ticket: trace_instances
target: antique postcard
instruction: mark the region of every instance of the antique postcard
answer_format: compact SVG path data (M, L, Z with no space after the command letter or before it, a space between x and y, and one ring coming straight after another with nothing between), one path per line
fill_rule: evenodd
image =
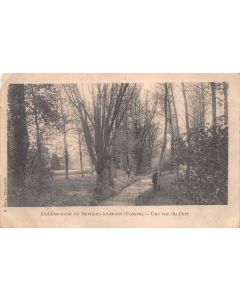
M240 186L239 182L240 160L240 76L236 74L4 74L2 80L1 90L0 141L0 227L240 227Z

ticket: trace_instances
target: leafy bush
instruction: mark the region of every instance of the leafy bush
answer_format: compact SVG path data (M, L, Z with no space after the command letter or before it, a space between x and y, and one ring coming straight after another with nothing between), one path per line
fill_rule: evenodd
M228 130L227 126L223 124L223 119L218 119L218 125L214 127L203 126L191 133L191 154L190 183L189 181L190 189L190 197L196 200L201 204L227 204L228 170Z

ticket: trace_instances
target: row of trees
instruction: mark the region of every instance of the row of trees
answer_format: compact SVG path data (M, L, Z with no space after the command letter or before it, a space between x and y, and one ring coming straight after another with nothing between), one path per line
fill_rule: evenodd
M157 172L158 183L156 188L160 189L161 174L164 168L168 167L171 172L176 172L176 182L179 187L180 194L182 181L186 189L185 197L194 197L200 200L207 198L221 198L223 202L227 194L228 102L228 84L211 82L209 83L178 84L166 83L157 84L151 89L146 89L142 84L118 83L100 83L87 85L69 84L15 84L9 86L8 156L10 185L14 187L12 200L21 201L27 189L38 194L44 190L49 178L49 151L59 143L63 150L66 180L68 179L69 153L68 137L70 133L75 136L78 147L81 174L84 175L83 168L83 150L87 151L93 168L96 172L96 193L102 195L108 186L113 186L119 161L123 160L125 169L131 168L137 175L153 169ZM153 165L152 158L157 155L157 164ZM184 168L184 179L182 175L181 168ZM56 142L55 135L59 137Z
M114 185L114 178L117 166L116 158L119 153L118 145L124 139L126 159L126 168L133 167L131 161L136 161L136 168L134 167L136 174L140 173L143 160L144 146L148 143L147 152L149 164L154 141L153 122L154 115L151 111L146 94L142 99L140 96L142 85L125 83L93 84L83 87L76 84L62 84L58 85L48 84L29 84L25 85L19 84L10 85L8 94L9 100L9 120L8 124L9 140L8 150L9 160L9 179L10 187L14 187L12 200L22 199L26 190L39 194L45 190L50 177L49 166L49 150L58 145L63 148L66 180L68 176L69 156L68 145L68 134L74 135L78 145L81 173L83 177L83 152L86 148L93 168L96 172L97 177L96 184L96 194L103 194L106 188Z
M181 195L181 184L184 183L185 190L184 197L193 198L200 204L205 203L210 203L219 200L225 204L227 200L228 155L228 82L219 83L211 82L207 83L186 84L182 83L178 88L177 93L182 95L184 106L184 120L181 133L179 127L178 114L176 108L174 92L172 84L167 83L160 85L159 89L165 91L160 93L162 97L165 124L158 171L158 182L157 186L160 190L160 177L163 165L163 160L168 140L170 134L170 167L176 166L176 182L179 188L179 192ZM179 173L179 164L185 165L184 176Z
M94 165L97 175L96 193L103 193L107 186L114 186L114 176L116 176L116 157L118 153L118 148L119 142L123 144L125 156L125 165L126 169L131 168L130 161L134 160L134 171L137 176L141 173L143 164L144 152L150 166L152 152L156 135L156 127L154 121L155 114L154 105L148 103L148 93L141 93L142 89L141 85L137 84L121 83L115 83L111 84L98 84L89 86L88 93L88 97L85 97L84 88L80 89L76 84L68 85L64 87L69 100L78 114L80 119L88 152Z

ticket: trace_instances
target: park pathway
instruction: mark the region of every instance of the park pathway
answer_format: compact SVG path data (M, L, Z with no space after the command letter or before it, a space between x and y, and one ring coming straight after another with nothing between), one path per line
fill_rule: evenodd
M143 177L139 177L139 180L138 180L129 186L123 189L124 190L120 193L107 199L108 200L103 201L101 205L106 206L115 206L113 205L122 206L134 206L135 204L135 199L141 194L152 187L152 185L151 178L145 176Z

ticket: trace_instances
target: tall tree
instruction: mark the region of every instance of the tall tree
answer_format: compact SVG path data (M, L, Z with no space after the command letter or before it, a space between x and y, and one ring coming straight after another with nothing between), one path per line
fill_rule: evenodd
M182 87L182 91L184 100L185 112L185 121L186 125L187 139L187 166L186 171L187 187L189 191L190 172L191 153L191 137L190 132L189 119L188 104L185 87L184 83L181 83Z
M128 113L126 113L126 115L124 119L125 134L126 138L126 143L125 147L126 151L125 150L126 154L126 171L130 169L129 154L129 147L130 149L129 142L129 128L128 117Z
M84 176L83 167L83 151L82 147L83 149L82 143L83 145L82 140L82 133L83 133L79 125L79 123L77 123L77 127L78 139L79 155L80 161L80 166L81 174L82 178Z
M179 176L179 163L180 147L179 142L180 144L180 132L179 128L178 115L175 102L174 92L172 83L170 83L169 86L171 94L172 103L173 105L174 115L176 127L176 134L174 140L176 156L176 163L177 179Z
M83 136L83 130L81 124L81 120L80 120L78 115L74 110L74 131L76 132L78 145L79 158L80 166L80 170L82 178L84 176L83 163L83 143L84 145Z
M159 126L155 123L153 123L147 135L146 142L147 161L148 167L148 174L151 170L152 156L154 147L156 144L157 139L159 131Z
M203 128L205 125L205 108L206 110L205 106L206 108L205 101L205 94L204 89L204 85L201 81L200 85L201 95L201 121Z
M228 123L228 84L227 82L223 82L223 86L224 102L224 122L226 126Z
M174 92L172 83L170 83L169 86L171 92L171 96L174 110L174 114L176 126L177 135L178 139L180 137L179 124L178 119L178 115L175 102Z
M217 116L216 109L216 101L217 103L216 98L217 100L216 95L216 83L214 82L210 82L211 91L212 103L212 125L215 129L216 125L216 114Z
M66 85L66 91L72 104L75 106L79 113L83 129L86 144L92 161L95 167L97 174L96 192L99 194L103 194L107 186L114 184L112 169L112 147L120 125L127 110L130 102L137 92L136 84L132 85L125 83L118 84L115 83L111 84L92 84L89 88L89 97L87 102L84 91L81 92L76 84Z
M53 84L27 84L25 87L25 96L27 116L27 120L30 144L28 160L28 170L29 174L32 174L32 179L35 179L35 192L40 193L44 190L44 185L46 185L49 174L48 167L50 163L48 156L47 144L52 138L53 132L56 128L54 127L58 124L59 116L57 109L57 93Z
M174 144L175 136L173 124L173 119L171 103L170 97L168 97L168 116L169 126L171 138L171 147L170 152L171 168L171 172L173 169L174 160L175 150Z
M34 118L35 130L36 143L37 169L38 167L39 171L42 171L42 168L44 168L43 157L43 147L42 134L40 130L40 120L39 103L40 97L38 97L37 93L38 87L30 84L26 87L29 89L30 94L32 98L32 109Z
M84 156L83 154L86 148L86 146L84 140L84 134L83 129L81 124L81 120L79 114L79 113L75 106L73 106L71 112L69 113L73 116L68 120L70 124L69 130L73 133L74 133L73 137L75 137L78 145L79 160L80 166L80 171L82 178L84 175ZM93 168L91 160L91 159L90 155L89 158L91 166L91 171L93 175ZM68 99L65 100L68 101Z
M135 172L138 176L142 171L144 155L144 150L146 149L146 145L147 137L153 125L153 119L155 114L150 111L148 103L148 92L143 99L139 96L134 99L131 104L130 114L131 116L130 122L132 126L129 126L129 132L132 138L133 144L133 148L132 150L136 164L136 168Z
M19 205L24 195L27 164L27 160L29 144L28 132L27 128L26 117L26 109L24 93L24 84L10 84L8 92L9 114L9 126L8 130L9 134L9 141L8 145L9 147L8 151L9 155L9 169L12 170L12 186L15 190L10 201L10 205Z
M62 133L63 135L64 156L65 166L65 176L67 181L69 178L69 158L68 147L67 136L68 128L67 128L69 121L69 114L68 110L66 106L67 102L65 98L64 100L64 89L62 85L59 85L56 87L58 91L59 111L60 123L59 121L58 127Z
M164 131L163 142L160 155L158 172L157 181L157 189L160 190L160 179L161 173L162 171L164 154L166 149L167 144L167 140L168 122L168 84L166 83L164 83L164 121L165 119L164 126Z

